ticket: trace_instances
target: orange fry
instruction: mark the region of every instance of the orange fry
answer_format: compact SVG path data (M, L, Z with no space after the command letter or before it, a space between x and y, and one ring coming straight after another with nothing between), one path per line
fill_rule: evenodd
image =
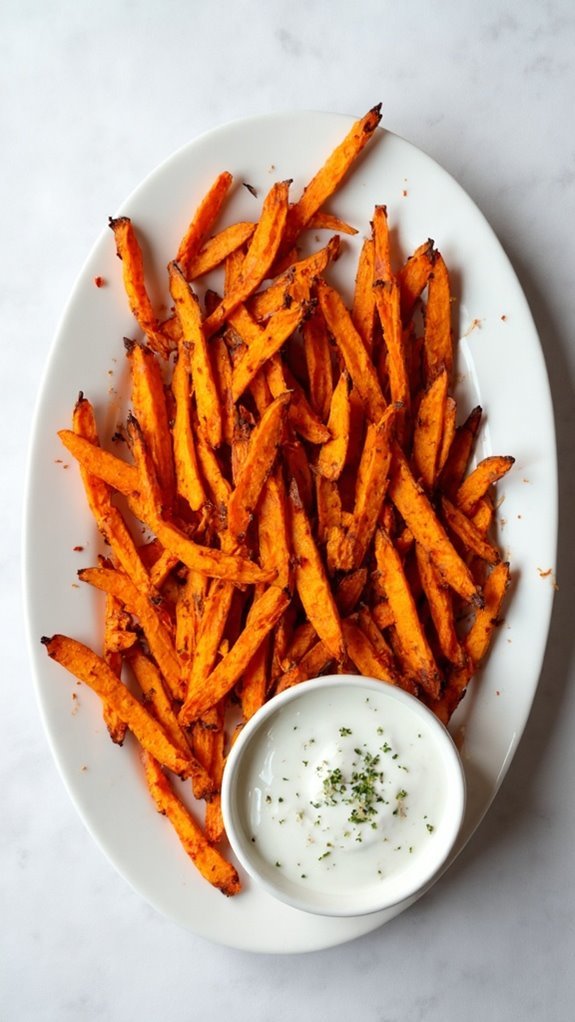
M405 326L410 320L416 302L426 286L433 268L434 242L430 239L417 249L400 270L397 276L400 289L401 301L401 314L402 322Z
M349 235L354 235L358 233L358 230L336 216L319 210L308 222L307 227L309 229L321 230L322 229L329 230Z
M246 350L234 365L232 377L232 396L234 403L238 400L270 357L274 355L297 328L304 316L305 306L299 303L274 313L264 328L260 326L245 309L241 321L234 320L234 327L247 345Z
M464 423L457 428L440 477L440 485L442 492L452 499L464 479L481 421L482 413L481 407L477 406L471 412Z
M204 323L205 335L209 337L222 326L230 312L247 299L267 276L283 239L288 209L288 200L289 180L273 185L264 202L261 216L234 286L224 297L215 310Z
M185 754L170 740L163 729L100 657L82 643L66 636L57 634L49 638L43 636L42 641L50 657L87 685L113 708L120 719L126 722L129 728L144 748L151 752L166 767L182 777L188 777L190 768L190 756Z
M479 502L488 491L490 486L503 477L510 469L516 460L510 456L492 456L483 459L458 489L455 498L455 503L464 514L471 515Z
M375 370L368 356L364 345L339 294L322 280L318 280L317 285L319 301L327 325L341 352L350 376L361 398L368 416L373 421L378 421L385 410L386 404Z
M441 504L445 521L450 530L459 538L469 552L473 553L492 565L498 564L501 559L499 552L494 545L485 539L485 532L477 527L472 520L465 515L462 511L445 498L442 498Z
M359 260L355 286L352 314L352 321L363 341L368 354L372 353L375 322L375 298L373 290L375 265L375 248L373 238L367 238L363 244Z
M183 342L190 344L190 364L198 414L200 424L211 446L218 447L222 439L222 419L216 382L201 320L198 300L188 284L180 267L175 263L169 263L169 276L170 290L182 328Z
M125 217L110 218L109 225L113 232L118 256L122 261L123 280L131 311L154 351L167 358L173 345L161 331L159 322L146 289L142 253L131 220Z
M232 175L228 172L222 172L216 179L198 206L196 211L179 246L175 261L179 264L186 279L191 279L190 269L198 255L202 244L212 227L222 207L233 181Z
M163 493L163 500L168 507L172 505L175 492L175 474L171 435L161 366L153 353L148 347L125 341L132 378L131 394L133 413L139 424L150 452Z
M190 282L211 271L223 263L231 254L235 252L251 239L256 227L256 223L244 222L239 222L228 227L205 241L195 257L187 266L186 277Z
M297 203L290 207L285 235L282 247L285 252L291 249L300 233L339 185L355 160L372 137L381 119L381 103L371 109L364 117L354 123L352 128L345 138L333 151L321 168L307 185Z
M291 396L288 412L289 421L294 430L307 441L314 444L321 444L328 440L330 435L328 428L321 422L311 407L302 388L293 376L287 366L282 364L280 356L275 354L266 364L266 379L272 395L277 398L287 390Z
M448 377L445 369L441 369L424 394L418 409L413 438L413 458L414 466L426 490L431 491L435 483L439 460L444 427L448 382Z
M341 375L337 385L333 392L327 428L331 434L331 439L322 445L317 464L317 470L319 474L330 480L338 479L344 467L348 450L350 425L349 380L348 374L345 370Z
M443 366L451 379L453 363L453 343L451 325L451 295L447 269L441 254L435 251L432 272L429 278L425 323L424 344L423 348L427 382L431 382Z
M304 349L308 375L310 400L312 406L322 422L326 422L329 416L333 390L333 381L329 340L325 323L322 314L316 311L304 320L302 332L303 333Z
M341 661L344 655L344 645L340 618L321 558L314 540L310 524L302 504L297 484L292 480L289 491L291 518L291 537L293 550L296 558L295 581L297 590L308 619L313 623L317 633L335 659Z
M272 314L285 307L289 307L293 301L300 301L307 296L314 279L323 273L329 263L337 260L342 246L338 235L332 237L325 247L305 259L294 263L264 290L254 295L249 302L249 309L254 318L259 321L267 319Z
M461 667L466 659L456 633L452 594L441 581L428 553L417 543L415 549L420 579L431 614L441 652L448 660Z
M199 468L193 429L190 414L191 392L189 347L181 341L178 346L178 355L172 376L172 388L175 404L175 415L172 434L177 487L178 494L186 499L192 510L197 511L206 501L206 495Z
M286 413L291 396L285 393L279 395L267 409L252 433L246 457L239 474L236 486L230 497L228 505L228 528L232 536L243 539L253 515L266 479L273 466L278 448L282 438Z
M115 490L128 497L139 496L140 483L138 473L135 467L123 461L116 456L97 446L92 442L77 435L73 430L63 429L58 431L58 436L66 448L90 474L104 481Z
M148 786L159 812L166 816L172 824L184 849L205 879L227 896L232 896L238 893L241 887L237 872L209 842L189 811L178 798L165 775L159 766L155 757L144 754L142 758Z

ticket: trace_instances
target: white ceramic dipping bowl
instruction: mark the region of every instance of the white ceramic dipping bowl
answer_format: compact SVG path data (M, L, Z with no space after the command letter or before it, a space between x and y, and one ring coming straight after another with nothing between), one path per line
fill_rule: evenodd
M283 692L264 705L243 728L228 757L222 785L222 809L227 835L237 858L250 876L272 895L298 909L321 915L354 916L383 910L423 891L443 868L458 837L465 806L465 778L460 758L448 731L428 708L410 694L380 681L352 675L333 675L311 680Z

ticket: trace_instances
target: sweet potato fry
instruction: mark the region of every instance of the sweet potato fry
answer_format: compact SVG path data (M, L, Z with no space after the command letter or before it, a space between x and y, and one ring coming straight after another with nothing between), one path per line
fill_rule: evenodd
M247 345L246 350L234 365L232 377L232 396L234 403L240 398L270 357L274 356L299 325L304 315L305 307L301 302L281 310L272 315L265 327L260 327L245 309L242 321L235 319L234 326Z
M228 529L233 536L243 539L256 507L264 484L274 463L278 447L281 442L290 396L287 392L279 395L267 409L252 433L246 458L239 474L236 486L230 497L228 505Z
M336 216L322 211L317 211L308 222L307 229L324 230L329 230L348 235L354 235L358 233L358 230Z
M259 505L258 524L258 537L260 562L264 568L277 570L275 585L291 591L292 585L291 554L288 538L288 520L287 497L281 471L277 470L268 476L263 488Z
M210 588L204 603L204 609L199 634L188 674L184 705L182 711L185 720L187 712L187 703L190 693L194 693L202 688L214 667L230 611L235 587L228 583L215 579L211 583Z
M237 872L208 841L188 810L178 798L154 756L143 754L143 762L148 786L159 812L166 816L172 824L184 849L195 864L202 876L227 896L232 896L238 893L242 887Z
M357 617L357 623L375 649L390 678L394 678L394 683L414 693L415 689L409 680L402 677L398 669L392 650L383 635L375 615L366 607L361 607Z
M242 265L235 287L226 294L220 304L204 323L205 335L209 337L222 326L230 312L247 299L267 276L283 239L288 209L288 200L289 180L273 185L264 202L260 220L252 237L249 248Z
M391 264L389 230L387 214L387 209L385 205L376 205L372 222L374 246L374 281L389 282L393 279Z
M129 615L124 611L120 602L113 596L107 594L104 621L103 659L111 671L120 679L123 665L123 653L136 639L135 633L127 628L128 624L131 620ZM116 744L122 745L127 729L126 723L119 718L116 712L107 701L103 701L103 717L112 741Z
M335 526L340 526L342 513L341 500L336 482L328 480L318 474L315 475L317 512L318 517L317 528L317 535L319 543L326 543L330 529Z
M292 480L289 491L292 547L296 558L295 579L296 587L308 619L313 623L317 633L335 659L341 662L344 654L344 645L340 618L321 558L314 540L310 524L302 504L297 484Z
M212 228L226 198L233 182L232 175L228 172L221 172L213 183L207 193L200 202L192 219L180 243L175 261L179 264L186 279L191 279L190 270L199 253L202 244Z
M251 239L257 225L250 222L238 222L224 229L212 237L206 240L188 267L187 280L193 281L216 268L226 262L229 256L237 252Z
M222 439L222 419L216 382L205 336L202 326L198 300L177 263L172 263L168 266L170 290L182 328L183 342L190 345L190 366L200 424L212 448L218 447Z
M367 428L365 442L357 475L355 500L353 514L348 527L345 541L346 553L344 560L348 568L357 567L363 562L374 533L388 485L388 475L391 462L391 440L396 413L395 407L390 406L377 424L370 423Z
M371 613L378 628L382 631L394 624L394 617L393 612L387 600L374 603L371 609Z
M192 420L195 436L197 456L202 475L207 484L208 489L215 504L224 517L227 513L227 504L232 488L228 480L223 474L215 452L208 442L198 425L197 418L193 415Z
M290 602L290 597L277 587L270 587L255 603L249 629L245 628L240 634L233 646L211 673L204 684L188 691L186 702L180 713L180 723L185 726L197 719L207 710L218 702L234 685L247 667L262 641L273 628Z
M278 694L294 685L319 676L333 662L334 657L322 641L318 641L305 654L300 661L282 675L278 681L276 688Z
M303 229L326 201L335 191L352 165L366 145L371 139L381 119L381 103L371 109L364 117L354 123L352 128L345 138L333 151L321 168L307 185L297 203L290 207L287 224L282 246L284 251L291 249Z
M305 319L302 330L307 371L309 380L310 403L322 422L326 422L329 416L333 390L333 381L329 340L324 319L320 312L316 310L313 314Z
M197 511L206 501L206 494L199 467L190 413L191 393L189 347L183 342L178 345L178 355L172 376L172 388L175 404L175 416L172 433L177 493L187 501L191 509Z
M410 320L416 302L426 286L433 268L433 262L434 242L430 239L417 249L400 270L397 276L400 289L401 301L401 314L402 322L405 326Z
M364 242L361 250L355 284L354 296L352 312L352 321L364 344L367 352L371 355L373 347L373 341L375 322L375 297L373 291L375 264L375 248L373 238L368 238Z
M337 586L335 593L335 598L338 609L342 617L350 615L354 611L364 589L367 581L367 568L363 567L355 570L349 574L342 577Z
M137 471L135 467L78 435L73 430L63 429L58 431L58 435L64 446L90 474L104 481L115 490L128 497L138 497L140 485Z
M153 350L164 357L168 356L172 346L168 337L161 332L159 321L154 311L145 285L142 253L131 220L124 216L115 219L110 217L109 225L114 234L117 254L122 261L123 280L131 311Z
M445 368L449 379L451 378L453 363L453 343L451 325L451 297L449 279L445 263L439 252L434 252L433 271L429 277L423 352L427 382L430 383L441 368Z
M413 437L413 459L414 467L426 491L432 491L435 483L439 461L444 426L447 395L448 379L446 370L441 368L423 396L418 410Z
M221 578L240 586L261 582L272 583L277 575L274 570L264 570L254 563L238 555L230 554L220 550L199 545L186 537L182 532L168 522L157 520L154 526L156 534L166 549L170 550L183 563L193 570L213 578Z
M380 379L389 378L390 395L393 402L400 406L402 410L397 426L399 436L405 441L409 427L411 394L406 355L403 339L399 302L400 298L399 286L395 280L378 281L373 285L376 307L382 328L385 346L380 363Z
M271 635L267 635L263 640L249 662L244 672L239 691L243 717L246 722L265 702L269 680L268 673L268 667ZM263 587L258 587L255 592L255 601L251 608L246 621L246 628L250 628L250 613L253 619L254 608L257 604L257 600L263 593Z
M318 280L317 287L320 306L329 330L333 336L341 352L349 374L363 402L368 417L373 421L378 421L385 410L386 404L375 370L369 358L364 345L339 294L322 280Z
M445 522L451 531L461 540L467 551L476 555L491 565L499 563L501 557L496 547L485 538L485 534L459 509L446 498L442 498L441 504Z
M129 651L128 660L142 693L146 704L151 707L154 715L172 742L190 762L188 775L191 780L195 797L199 799L210 798L213 794L216 787L209 773L192 753L187 736L179 724L172 700L164 685L163 679L156 665L136 646Z
M444 416L443 431L437 466L437 471L436 476L440 475L445 465L455 436L457 407L456 401L452 397L448 396L446 400Z
M348 618L342 621L343 632L346 645L347 654L359 672L365 676L378 679L391 684L398 684L398 672L390 671L389 666L379 654L364 631L352 620Z
M208 588L208 578L188 569L185 581L179 588L175 606L175 649L182 665L182 675L186 676L197 644L201 620Z
M428 553L417 543L415 547L417 564L420 578L430 611L441 653L451 662L461 667L466 660L456 632L452 595L448 589L441 581Z
M337 260L341 246L340 238L336 235L330 239L325 247L308 257L293 264L264 290L254 295L249 303L250 312L256 320L261 321L266 319L282 308L289 307L294 300L299 301L307 297L313 281L323 273L329 263Z
M465 476L482 417L482 408L478 406L472 410L463 424L457 428L446 460L440 476L440 487L442 492L452 500Z
M375 548L377 564L395 620L395 627L414 676L425 691L437 698L440 692L441 676L418 616L414 600L406 579L401 561L390 539L383 529L379 529L376 534Z
M477 606L481 606L482 598L467 567L452 545L426 496L413 477L406 459L396 444L393 450L392 467L388 492L391 500L404 519L416 539L430 555L443 580L447 583L466 600Z
M160 365L150 348L130 342L125 343L131 370L132 384L131 395L133 413L139 424L150 452L163 493L163 499L166 506L171 507L175 493L175 475L171 437L162 372Z
M447 723L462 698L473 675L487 654L499 617L504 598L510 582L510 573L508 563L501 561L491 572L484 586L484 606L477 611L474 621L462 644L469 660L468 665L453 672L449 678L447 687L440 700L431 707L444 723Z
M516 460L510 456L493 456L483 459L457 490L455 502L463 514L472 515L478 503L488 491L490 486L503 477L510 469Z
M150 649L160 668L172 695L176 699L184 698L181 675L181 667L170 635L161 616L145 594L141 593L125 575L115 570L100 567L83 569L78 574L80 580L89 583L104 592L111 594L121 601L128 611L136 616L140 622Z
M291 398L288 410L289 421L295 432L311 443L318 444L326 442L330 436L329 430L320 420L314 412L309 403L302 388L293 376L287 366L283 365L279 355L275 355L266 362L266 379L272 395L276 398L288 389Z
M190 757L183 755L181 750L170 740L163 729L106 664L104 660L83 644L66 636L57 634L49 638L43 636L42 641L50 657L59 663L80 680L84 682L99 696L109 704L126 724L144 748L151 752L166 767L182 777L189 776Z
M317 470L319 474L330 480L338 479L344 467L348 449L350 424L349 383L348 373L344 370L333 393L327 427L332 437L321 446L317 465Z

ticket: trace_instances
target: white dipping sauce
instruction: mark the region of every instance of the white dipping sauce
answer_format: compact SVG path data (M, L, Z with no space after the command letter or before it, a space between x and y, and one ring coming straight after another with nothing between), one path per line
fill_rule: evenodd
M342 907L358 902L396 901L405 894L411 873L415 878L442 853L447 831L457 831L449 817L450 769L460 770L458 757L446 733L426 708L404 693L399 696L384 683L355 679L361 684L347 685L337 678L319 689L302 685L252 732L238 761L234 785L235 815L233 829L239 837L238 853L279 895L305 908L310 897L315 911L328 911L333 896ZM448 748L447 760L442 750L444 741Z

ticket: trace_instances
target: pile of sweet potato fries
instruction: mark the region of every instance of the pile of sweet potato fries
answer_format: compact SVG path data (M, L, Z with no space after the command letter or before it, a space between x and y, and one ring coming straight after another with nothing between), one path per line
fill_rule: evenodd
M110 736L121 743L128 728L139 744L149 789L203 875L228 896L241 889L238 874L217 847L224 835L218 795L235 712L238 728L271 696L328 670L368 675L416 694L447 724L488 648L509 581L509 571L490 535L494 514L493 485L512 466L511 457L488 457L468 472L482 413L478 407L459 425L451 389L454 360L451 295L447 267L432 241L425 241L402 266L392 266L386 206L375 207L370 235L361 248L351 311L326 277L341 247L340 235L357 231L323 209L379 125L379 106L358 121L292 205L288 181L272 185L256 223L242 222L212 233L232 185L232 175L222 172L200 204L167 272L173 312L162 322L149 299L136 231L126 216L111 221L130 306L145 340L125 343L131 374L131 411L124 429L131 461L100 447L94 410L83 394L75 405L72 428L58 434L80 467L89 505L109 549L98 565L80 571L80 579L105 593L105 646L99 654L63 634L43 639L49 655L100 695ZM191 779L195 798L206 802L203 826L177 795L167 773ZM225 269L222 295L207 291L202 308L193 283L218 266ZM301 259L296 245L309 229L336 231L325 246ZM151 537L136 543L130 517L145 525ZM130 670L130 688L121 678Z

